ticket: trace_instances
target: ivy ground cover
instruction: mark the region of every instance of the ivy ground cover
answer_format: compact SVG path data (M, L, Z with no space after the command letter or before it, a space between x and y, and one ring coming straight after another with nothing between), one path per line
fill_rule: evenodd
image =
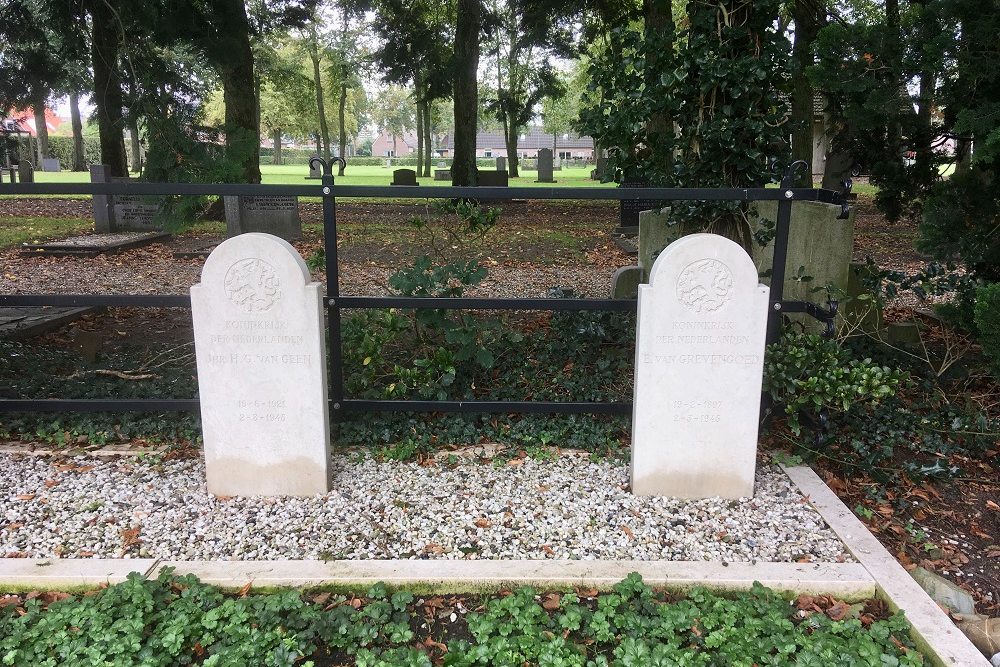
M750 591L725 598L699 588L680 598L652 590L634 573L605 593L590 589L544 593L527 587L490 595L420 595L378 584L361 593L284 590L255 595L249 585L233 596L186 576L164 571L153 581L134 574L122 583L76 595L37 592L0 597L0 665L159 666L187 665L226 666L271 665L280 667L350 665L381 667L413 666L608 667L792 665L826 667L831 665L886 666L927 664L909 642L906 622L901 615L888 615L882 603L870 601L852 605L824 596L802 596L790 602L758 584Z

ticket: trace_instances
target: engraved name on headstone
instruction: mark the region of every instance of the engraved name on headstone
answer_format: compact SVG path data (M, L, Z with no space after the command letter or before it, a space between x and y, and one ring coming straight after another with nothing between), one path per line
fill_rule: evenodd
M202 271L201 282L191 288L198 379L208 490L219 496L277 495L309 495L328 492L330 483L329 456L330 443L326 385L326 354L323 331L321 284L312 281L303 259L288 242L271 235L250 232L225 241L211 253Z
M754 262L738 244L721 236L700 233L687 236L670 244L654 263L649 284L639 286L632 439L632 492L636 494L690 498L739 498L753 495L766 324L768 313L768 287L759 284Z
M231 237L241 234L258 232L275 235L286 240L294 240L302 238L302 226L298 208L297 196L227 196L223 198L227 228L227 235Z

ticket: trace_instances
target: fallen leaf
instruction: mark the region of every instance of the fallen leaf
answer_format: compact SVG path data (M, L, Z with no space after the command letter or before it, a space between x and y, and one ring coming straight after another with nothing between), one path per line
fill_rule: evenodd
M548 555L554 557L556 554L554 550L548 545L542 545L542 550Z
M330 598L332 594L329 592L323 592L313 597L311 600L314 604L319 605L325 605Z
M513 458L508 461L508 465L511 466L519 466L523 465L524 461L523 459L517 458Z
M492 524L488 519L484 518L479 518L473 523L478 527L484 529L489 528Z
M548 611L554 611L560 608L561 600L561 596L557 593L548 593L542 601L542 608Z
M23 523L10 523L4 527L4 529L10 531L17 530L23 527Z
M826 615L833 621L841 621L849 614L851 609L849 605L842 601L837 601L835 604L825 611Z
M252 581L248 581L245 585L240 588L238 592L239 597L244 598L248 595L252 587Z
M29 501L35 498L35 493L30 493L32 494L24 494L18 495L17 494L16 499L22 501Z
M59 480L54 480L50 479L43 482L46 488L52 488L59 484Z
M995 502L991 500L987 500L986 502L986 506L991 509L995 510L1000 511L1000 505L999 505Z
M445 553L445 549L440 544L434 543L428 543L423 549L425 553L441 554Z

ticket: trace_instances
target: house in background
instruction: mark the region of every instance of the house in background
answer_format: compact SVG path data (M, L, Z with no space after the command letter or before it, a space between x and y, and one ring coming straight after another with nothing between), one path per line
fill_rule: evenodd
M381 132L374 140L372 144L372 156L377 157L398 157L410 155L415 153L417 149L417 135L413 132L408 132L403 135L394 135L388 132Z
M548 148L553 150L553 156L564 160L573 159L594 160L594 140L590 137L584 137L571 133L563 134L555 137L549 133L545 133L540 126L531 126L523 131L519 137L517 149L520 158L536 158L540 149ZM476 155L481 158L508 157L507 149L502 132L478 132L476 138ZM445 137L436 153L443 157L451 157L454 153L454 136L449 134Z

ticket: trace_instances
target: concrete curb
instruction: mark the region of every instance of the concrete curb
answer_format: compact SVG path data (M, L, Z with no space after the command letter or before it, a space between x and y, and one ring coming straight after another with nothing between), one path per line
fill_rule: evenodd
M843 503L808 466L781 467L877 583L878 593L894 611L903 609L913 630L912 638L923 653L937 665L945 666L958 665L965 667L990 667L990 662L975 647L858 518Z
M678 590L699 586L720 590L747 590L757 581L775 590L787 593L828 593L852 599L862 599L875 594L875 582L860 564L730 563L659 561L564 561L549 560L493 561L387 560L383 561L277 561L203 562L183 561L158 563L157 568L172 567L180 574L194 573L201 581L227 588L238 588L250 582L259 587L295 586L366 586L379 582L394 586L417 585L443 592L489 590L526 585L541 587L583 586L607 589L637 571L649 585Z
M0 585L4 591L15 592L30 590L67 590L85 587L92 588L105 583L111 584L123 582L131 572L137 572L148 577L157 565L157 559L24 559L8 558L0 560Z

